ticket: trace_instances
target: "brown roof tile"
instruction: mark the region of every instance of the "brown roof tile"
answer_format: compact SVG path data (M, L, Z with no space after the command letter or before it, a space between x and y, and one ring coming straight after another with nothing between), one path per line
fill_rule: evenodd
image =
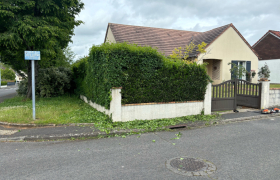
M275 31L271 30L269 31L280 38L280 31Z
M280 59L280 31L276 31L270 30L260 38L253 46L254 50L259 54L259 60L265 60L276 59Z
M208 46L213 42L230 27L233 27L236 31L249 47L253 50L249 44L241 34L237 30L232 24L225 25L205 32L196 32L192 31L178 30L158 28L138 26L126 25L112 23L109 23L108 26L109 28L109 25L115 38L116 42L122 42L135 43L142 46L147 45L153 47L157 47L159 51L164 52L166 56L170 55L174 49L180 47L184 47L192 41L196 44L200 44L201 42L205 42ZM190 52L190 57L196 56L200 53L195 50L191 54Z

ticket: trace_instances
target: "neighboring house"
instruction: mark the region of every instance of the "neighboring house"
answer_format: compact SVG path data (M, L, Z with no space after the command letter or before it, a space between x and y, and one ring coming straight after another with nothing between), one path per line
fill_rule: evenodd
M207 72L214 82L212 84L217 84L227 80L230 80L232 76L230 72L231 67L228 63L233 63L242 65L249 71L253 70L258 71L258 57L249 44L236 28L231 24L220 27L204 32L197 32L181 30L177 30L157 28L137 26L109 23L107 29L104 42L109 42L113 43L120 42L124 42L135 43L139 45L148 45L156 48L167 56L169 56L175 48L181 47L183 48L192 41L196 44L203 42L207 43L205 55L196 51L190 54L190 58L198 58L199 63L206 62L208 63L207 68ZM251 80L252 82L257 83L257 76Z
M257 52L259 56L259 60L265 60L276 59L280 59L280 31L277 31L269 30L266 34L253 45L252 48Z
M260 68L265 65L265 62L267 64L271 72L270 77L270 79L269 77L271 83L280 83L279 73L280 65L280 31L277 31L269 30L266 34L257 41L252 47L258 54L259 56L259 68Z
M16 78L15 79L17 83L21 82L23 79L21 75L16 72L16 74L15 72Z

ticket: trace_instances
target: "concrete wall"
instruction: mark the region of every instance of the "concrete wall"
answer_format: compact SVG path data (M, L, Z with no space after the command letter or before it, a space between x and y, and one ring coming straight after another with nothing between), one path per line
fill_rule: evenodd
M108 115L112 114L110 112L110 110L106 109L104 109L106 108L98 104L92 102L92 101L86 99L88 98L82 95L80 95L80 97L83 101L84 99L84 102L88 103L88 104L97 110L104 113L104 114Z
M265 65L266 62L268 66L270 71L271 71L269 79L270 81L270 83L279 83L280 85L280 78L279 74L280 66L280 59L275 59L271 60L260 60L258 63L258 67L259 69Z
M280 89L271 89L269 92L269 107L280 106Z
M123 122L135 120L147 120L167 118L172 118L200 114L204 109L204 114L211 114L211 85L209 82L206 92L204 101L186 102L182 102L178 103L174 102L166 103L153 103L131 104L121 105L121 88L116 88L112 89L112 100L110 104L110 111L101 106L95 103L88 101L86 97L81 95L80 98L84 100L85 102L90 104L93 107L99 111L103 112L108 115L112 115L113 122L119 122L119 121Z
M142 120L160 119L165 118L172 118L185 116L190 115L200 114L203 109L203 102L187 102L185 103L180 103L162 104L142 105L140 105L122 106L122 121L129 121L137 119Z
M228 29L219 37L211 44L206 49L207 53L203 54L200 54L198 58L199 62L202 63L204 59L213 59L222 60L221 65L221 74L220 79L219 81L215 81L215 83L220 83L231 79L231 75L230 71L231 65L227 65L233 60L240 61L251 61L251 70L255 70L257 74L258 70L258 58L243 40L231 26L229 29ZM257 83L258 78L257 75L252 80L253 83Z
M110 26L109 26L106 38L106 42L115 43L116 43L116 41L111 30Z

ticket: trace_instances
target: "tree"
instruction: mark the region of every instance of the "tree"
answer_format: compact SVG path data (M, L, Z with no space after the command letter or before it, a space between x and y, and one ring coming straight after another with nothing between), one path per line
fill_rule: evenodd
M31 99L31 61L24 61L24 50L35 51L41 51L41 61L35 61L35 76L37 76L39 67L49 67L57 63L57 59L63 56L63 49L67 47L68 43L71 42L71 38L74 34L74 28L82 23L82 21L76 20L75 17L83 9L84 5L80 0L2 0L0 3L0 45L1 61L2 61L13 66L15 70L19 70L24 67L27 69L28 75L28 90L27 97Z
M2 70L1 74L1 78L7 80L15 80L15 74L11 69L7 68L3 70Z
M236 65L235 63L229 63L227 64L232 66L231 67L230 71L232 75L232 79L237 79L235 78L240 79L242 79L243 76L249 76L246 74L251 73L247 71L244 66L240 65Z
M67 67L71 67L72 63L73 65L74 59L76 56L76 55L71 49L68 45L67 47L63 49L63 54L64 56L62 61L64 64L63 66Z
M173 59L181 59L187 63L192 62L197 62L197 59L189 59L189 54L196 48L197 48L196 52L197 51L201 53L205 53L206 52L205 48L207 44L204 42L200 43L202 44L195 45L192 40L192 42L188 45L186 45L186 46L183 50L182 47L176 48L173 50L171 55L169 56Z

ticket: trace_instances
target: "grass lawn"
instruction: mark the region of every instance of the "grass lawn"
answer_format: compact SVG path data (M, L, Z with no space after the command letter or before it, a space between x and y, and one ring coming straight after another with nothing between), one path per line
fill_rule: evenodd
M270 88L280 88L280 84L270 84Z
M112 129L138 129L155 130L162 127L166 126L173 125L184 122L207 121L218 118L216 115L198 115L188 116L177 118L168 119L150 120L138 120L127 122L114 122L106 115L96 110L76 97L64 96L60 97L46 98L36 98L36 120L34 121L32 117L32 100L26 100L22 97L17 97L6 100L2 103L0 103L0 122L21 123L28 124L32 123L39 124L58 124L81 123L94 123L96 128L100 129L99 130L108 132Z

